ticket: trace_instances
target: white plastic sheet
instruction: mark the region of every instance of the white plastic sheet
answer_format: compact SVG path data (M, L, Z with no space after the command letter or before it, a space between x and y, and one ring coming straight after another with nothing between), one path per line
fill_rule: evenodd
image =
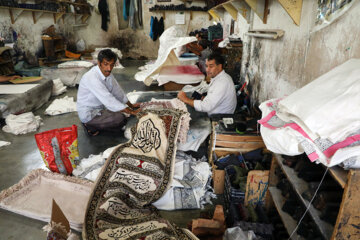
M148 86L152 85L153 80L152 76L159 73L163 66L174 65L180 65L180 62L175 53L175 49L184 45L191 42L196 41L196 37L180 37L185 35L184 31L178 26L172 26L164 31L160 38L160 45L158 53L158 57L155 63L151 65L145 70L139 72L135 74L135 79L139 81L143 81Z

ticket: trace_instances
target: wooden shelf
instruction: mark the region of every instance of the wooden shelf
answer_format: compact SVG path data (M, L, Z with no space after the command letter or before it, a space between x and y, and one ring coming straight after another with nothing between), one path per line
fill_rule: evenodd
M237 21L237 17L239 12L249 24L250 20L250 15L251 9L249 5L243 0L231 0L226 2L225 2L216 6L212 8L208 11L209 13L215 20L220 21L220 19L223 19L225 11L229 13L234 20Z
M58 3L65 3L74 5L83 6L90 6L88 4L82 3L74 3L70 1L62 0L58 0Z
M54 22L55 25L62 16L64 23L64 15L66 14L70 14L75 16L76 20L77 16L81 16L81 23L82 21L83 25L90 16L90 14L79 14L75 13L57 12L52 11L35 9L19 8L12 7L0 6L0 9L8 9L12 24L14 24L20 15L24 12L31 12L32 14L34 24L38 23L37 22L44 13L51 14L53 14Z
M308 189L308 185L306 181L303 180L298 177L296 172L291 168L287 166L285 166L282 162L282 158L279 154L275 154L276 160L278 164L281 168L295 191L297 193L298 197L305 207L308 207L309 203L309 201L308 201L302 197L302 193ZM323 237L325 239L330 239L334 228L331 224L327 223L320 219L320 211L314 208L313 205L310 205L308 213L312 218L316 224L315 224L318 228L320 233Z
M290 236L296 227L297 226L297 222L287 213L282 210L283 205L286 200L281 194L281 191L275 187L269 187L269 191L270 193L276 208L288 233L289 235ZM302 240L305 238L303 238L296 233L294 233L291 239L294 240Z

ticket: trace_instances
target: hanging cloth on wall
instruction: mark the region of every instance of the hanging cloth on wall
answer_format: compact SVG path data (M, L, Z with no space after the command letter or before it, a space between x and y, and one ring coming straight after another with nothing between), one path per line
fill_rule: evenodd
M123 14L124 20L128 20L130 4L130 0L123 0Z
M135 20L135 1L137 0L130 0L129 13L129 23L130 27L134 30L136 29Z
M121 30L125 29L127 28L129 23L127 22L129 21L125 21L123 17L123 0L116 0L116 4L118 20L118 29Z
M158 17L151 17L150 28L150 36L153 41L156 41L159 35L158 33L159 27L159 22L157 18Z
M143 26L142 13L142 2L141 0L137 0L137 4L138 8L137 15L139 26Z
M105 31L109 30L108 29L108 22L110 22L109 16L109 12L108 7L107 0L99 0L98 8L101 15L102 22L101 24L101 28Z
M158 34L158 37L160 37L164 31L164 21L163 17L161 17L158 24L158 32L157 30Z
M150 31L149 35L152 40L153 38L153 34L154 36L153 30L154 18L155 17L151 16L150 25Z
M153 30L154 34L154 39L152 40L156 41L159 35L159 27L158 29L159 25L159 21L157 17L154 18Z

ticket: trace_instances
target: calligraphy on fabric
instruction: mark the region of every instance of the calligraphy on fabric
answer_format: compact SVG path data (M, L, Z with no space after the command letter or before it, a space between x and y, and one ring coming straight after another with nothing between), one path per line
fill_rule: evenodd
M156 148L155 149L159 148L161 143L159 130L156 128L152 120L150 119L149 119L141 123L141 125L135 135L132 143L135 147L139 148L145 153L150 152L152 148Z
M151 204L160 198L170 186L174 172L176 148L176 141L179 133L181 117L186 113L182 111L173 109L152 109L143 111L138 114L139 121L132 130L132 139L128 142L120 145L115 149L107 160L97 180L92 194L89 200L86 213L83 234L83 239L104 239L108 240L133 239L198 239L188 230L178 228L167 220L162 218Z
M190 122L191 118L189 114L185 103L176 98L170 100L166 99L154 99L154 98L150 100L152 101L142 103L141 106L142 109L160 109L158 108L167 109L177 109L186 112L186 114L183 114L181 118L180 129L180 130L177 141L181 143L186 143L187 139L187 135L190 127Z

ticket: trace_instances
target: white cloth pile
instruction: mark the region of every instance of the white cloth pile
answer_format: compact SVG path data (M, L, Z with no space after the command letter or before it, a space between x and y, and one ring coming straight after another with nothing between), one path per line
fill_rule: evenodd
M67 61L69 62L65 62L58 65L58 68L91 68L94 64L92 62L86 61Z
M0 141L0 147L7 146L11 144L10 142L4 141Z
M86 179L93 181L95 181L101 170L103 165L104 165L105 161L109 156L115 148L117 146L106 149L104 152L97 155L91 155L87 158L80 160L80 164L74 169L72 173L74 176Z
M191 124L190 128L187 133L186 142L184 143L178 143L178 145L177 149L183 151L193 151L197 152L200 146L206 139L211 132L211 123L209 118L205 118L203 119L199 119Z
M209 197L209 195L212 191L211 187L207 184L209 179L211 176L211 169L205 158L198 160L180 151L177 151L176 156L175 168L171 186L169 190L157 201L153 203L154 206L161 210L196 209L201 208L205 202L201 200L207 199L209 202L211 197L216 197L213 195Z
M268 149L276 153L291 155L297 155L305 152L311 161L320 162L329 167L340 164L347 168L360 168L360 104L360 59L352 59L335 68L283 99L273 99L265 102L260 105L263 117L259 122L261 125L261 134Z
M50 115L57 115L76 111L76 102L74 102L74 98L72 97L65 96L64 98L56 99L53 101L45 111L45 114Z
M95 51L93 52L92 53L93 62L96 64L97 64L97 61L98 55L100 51L105 49L109 49L117 54L118 58L116 62L115 63L114 69L122 69L124 68L121 64L119 60L120 59L122 58L122 54L120 50L116 48L95 48Z
M60 78L56 78L58 79L54 79L53 81L52 96L57 96L67 91L67 87L63 84Z
M158 57L155 63L150 65L146 67L146 69L135 74L135 79L138 81L143 81L148 87L152 84L154 79L154 75L158 74L163 66L172 65L180 65L180 62L178 58L175 53L175 49L184 45L191 42L196 41L196 37L181 37L186 35L185 34L181 27L177 26L172 26L164 31L160 38L159 37L160 43L158 54Z
M29 112L18 115L14 115L12 114L8 115L5 119L6 124L3 128L3 131L9 133L16 134L14 135L25 134L31 132L36 131L42 123L40 116L35 116L32 112Z

